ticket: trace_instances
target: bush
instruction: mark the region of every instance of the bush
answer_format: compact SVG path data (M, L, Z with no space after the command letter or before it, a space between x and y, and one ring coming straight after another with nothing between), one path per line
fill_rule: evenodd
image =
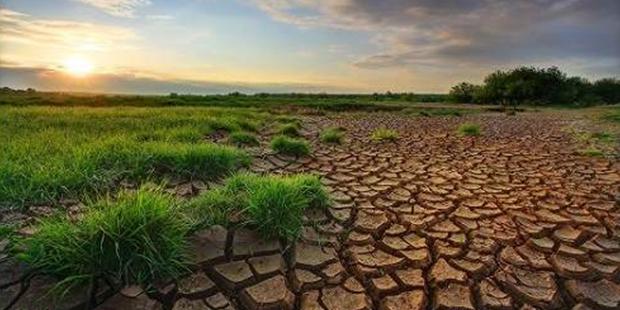
M134 284L150 284L157 280L175 278L185 271L186 245L185 238L189 228L172 196L164 193L158 188L143 186L136 192L122 192L116 201L106 199L92 205L82 219L75 223L63 218L43 219L35 234L20 241L20 246L23 250L18 257L42 272L61 278L58 288L68 290L79 285L85 285L97 279L105 279L119 286Z
M331 127L333 128L328 128L323 131L320 135L320 140L325 143L339 144L341 143L344 136L344 132L341 128L337 128Z
M271 144L272 149L277 152L285 155L298 156L302 156L310 154L310 147L307 141L300 139L296 139L292 138L282 135L278 135L272 139Z
M257 138L253 135L245 132L235 132L230 134L229 138L228 138L231 143L238 145L256 146L260 144Z
M480 126L476 124L468 123L464 123L459 126L457 132L462 136L479 136L481 133Z
M379 128L375 130L374 130L370 138L375 141L379 142L386 141L396 141L399 137L399 133L394 130L383 128Z
M327 194L317 177L312 175L278 176L260 176L252 174L239 174L228 179L224 185L204 193L194 199L187 208L193 219L196 227L214 224L231 225L231 218L236 220L241 225L256 229L264 238L281 238L294 241L299 235L303 222L303 210L310 208L326 208L330 202Z

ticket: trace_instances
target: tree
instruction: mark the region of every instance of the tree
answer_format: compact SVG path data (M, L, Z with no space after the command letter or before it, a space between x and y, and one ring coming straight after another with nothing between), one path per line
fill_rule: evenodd
M454 86L453 86L449 94L450 101L458 103L473 103L477 92L480 90L480 86L465 82L463 82Z
M597 81L593 84L592 89L592 93L596 95L602 99L605 103L610 104L620 103L620 80L613 78L606 78Z

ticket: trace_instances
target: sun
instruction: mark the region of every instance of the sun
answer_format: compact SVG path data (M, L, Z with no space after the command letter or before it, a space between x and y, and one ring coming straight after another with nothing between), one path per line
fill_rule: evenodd
M90 74L93 70L94 66L90 61L84 58L78 56L74 56L65 60L63 68L69 73L73 75L81 77Z

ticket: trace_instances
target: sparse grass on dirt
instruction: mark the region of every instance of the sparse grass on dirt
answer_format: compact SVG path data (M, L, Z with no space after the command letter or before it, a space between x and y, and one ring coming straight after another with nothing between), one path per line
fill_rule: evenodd
M309 143L305 140L292 138L284 135L278 135L273 138L271 142L271 148L275 151L282 154L286 155L295 156L304 156L310 154L310 147Z
M193 108L92 108L0 107L0 190L0 208L15 207L37 204L53 204L61 198L81 199L85 195L107 192L114 189L119 181L126 180L138 182L168 178L202 179L207 180L219 177L249 164L249 155L234 147L205 143L203 137L215 129L223 129L235 132L246 125L240 125L253 119L260 120L267 117L252 110Z
M19 241L19 248L23 249L17 256L34 268L46 274L56 276L61 280L56 288L59 293L81 285L87 285L97 279L104 279L119 287L129 284L150 284L159 279L175 278L185 271L186 245L186 235L190 228L174 198L154 186L144 186L134 192L122 192L116 200L104 199L89 206L88 211L81 220L75 223L60 217L45 219L41 222L35 234Z
M342 142L344 135L344 131L342 128L336 127L331 127L322 131L320 135L320 140L324 143L338 144L342 143Z
M458 127L457 131L459 135L464 136L477 136L481 135L481 130L479 125L478 124L468 123L463 123Z
M237 221L237 224L254 228L266 238L281 238L292 240L298 237L303 223L303 210L310 208L325 208L329 203L329 198L318 177L310 175L278 176L261 176L246 173L236 175L230 178L221 186L206 192L197 197L188 204L186 208L188 212L194 220L194 228L216 224L230 225Z
M399 138L399 135L397 131L390 129L382 128L378 128L373 131L370 137L373 140L377 142L381 142L388 141L390 142L395 141Z
M418 110L418 114L421 116L429 117L436 116L454 116L458 117L471 112L463 109L458 109L440 108L437 108L433 109L424 109L420 111L417 109L411 112Z
M234 144L240 146L255 146L259 145L259 142L256 136L252 134L245 132L234 132L228 137L229 141Z

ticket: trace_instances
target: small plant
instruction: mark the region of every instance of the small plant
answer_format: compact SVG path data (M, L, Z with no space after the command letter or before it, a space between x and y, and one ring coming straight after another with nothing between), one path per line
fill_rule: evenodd
M271 142L271 146L273 150L279 153L286 155L297 156L302 156L310 154L310 147L307 141L300 139L291 138L283 135L277 135Z
M87 285L98 279L103 279L119 286L134 284L150 284L157 280L177 277L185 271L186 245L185 238L189 228L173 197L152 186L144 186L135 192L122 192L117 200L104 199L92 205L82 219L77 222L72 222L64 218L53 218L43 220L34 235L21 240L18 248L24 249L18 256L32 267L50 275L63 279L55 289L64 293L80 285Z
M332 127L324 130L320 135L320 140L324 143L340 144L341 143L344 136L344 132L343 132L342 128L336 128Z
M464 123L459 126L457 132L458 130L459 135L464 136L479 136L481 133L480 126L476 124L470 123Z
M257 138L253 135L249 133L238 131L240 132L235 132L230 134L229 138L228 138L231 143L238 145L255 146L259 145L259 142Z
M286 123L288 124L283 124L278 127L277 130L277 134L284 135L292 137L296 137L300 135L299 132L300 126L296 123Z
M387 141L396 141L399 137L399 135L397 131L390 129L383 128L379 128L375 130L374 130L372 134L371 135L371 139L378 142Z
M310 175L278 176L260 176L252 174L238 174L228 179L224 185L202 194L191 201L187 208L197 228L202 226L214 224L230 225L233 217L241 225L256 229L264 238L283 238L289 240L297 239L303 223L303 211L308 208L325 208L331 202L318 177Z
M596 132L592 134L591 137L599 142L605 143L609 143L614 141L614 135L608 132Z

